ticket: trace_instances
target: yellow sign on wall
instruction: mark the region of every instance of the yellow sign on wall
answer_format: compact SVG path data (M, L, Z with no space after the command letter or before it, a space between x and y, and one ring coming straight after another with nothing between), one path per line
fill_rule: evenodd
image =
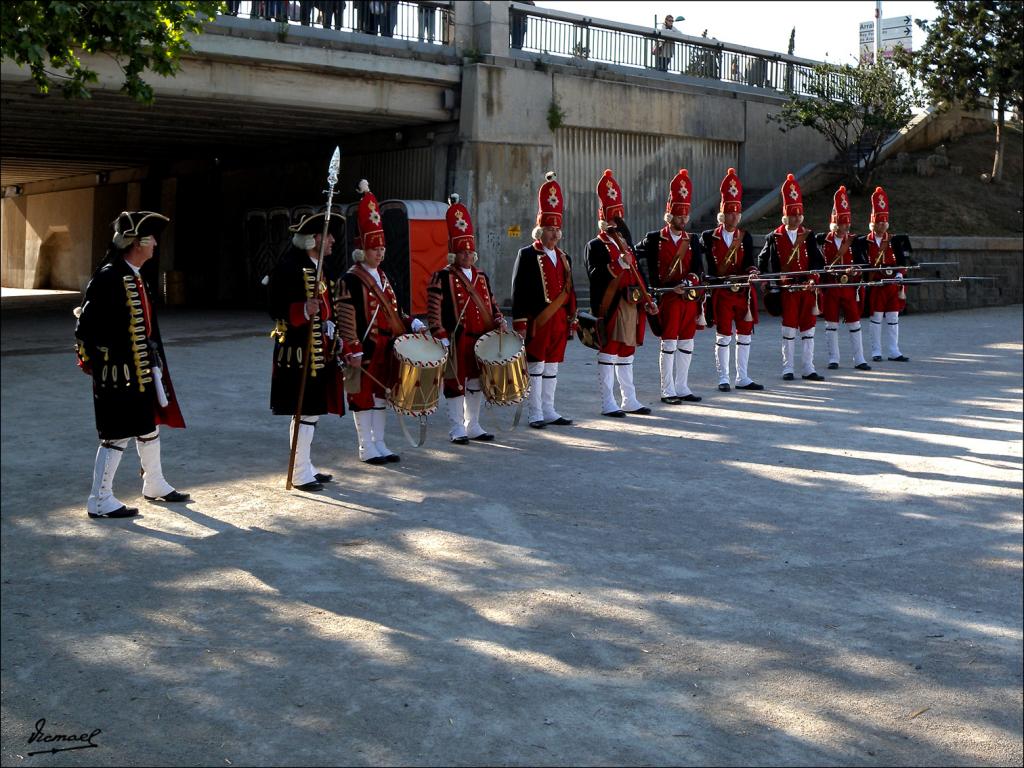
M510 238L517 238L521 237L521 229L519 225L512 225L507 228L507 233Z

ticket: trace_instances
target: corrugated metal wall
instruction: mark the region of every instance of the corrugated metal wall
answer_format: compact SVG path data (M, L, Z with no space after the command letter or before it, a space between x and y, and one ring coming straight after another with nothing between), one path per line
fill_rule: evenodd
M428 146L419 148L395 150L391 149L372 153L356 154L343 158L341 188L347 190L354 190L360 179L367 179L372 190L379 200L392 199L434 199L435 154L444 149Z
M585 244L596 235L597 205L596 186L604 170L609 167L622 188L626 206L626 220L635 239L639 240L645 232L661 227L669 183L680 168L687 167L694 185L694 201L696 205L719 197L719 186L727 168L738 163L740 143L694 138L604 131L581 128L561 128L556 131L554 151L554 167L565 198L565 215L562 246L573 258L577 285L586 286L585 268L583 261Z

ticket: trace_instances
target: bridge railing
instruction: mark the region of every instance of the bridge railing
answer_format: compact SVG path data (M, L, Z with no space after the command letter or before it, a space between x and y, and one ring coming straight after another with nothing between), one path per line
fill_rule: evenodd
M639 69L749 86L784 93L813 95L809 85L819 76L813 69L822 62L721 42L717 40L683 35L674 31L658 30L576 15L514 2L509 5L510 49L553 56L592 61ZM837 95L848 88L844 77L837 73L829 77L830 87Z
M451 3L441 0L424 0L420 2L407 2L403 0L366 0L362 2L348 2L320 3L277 0L244 0L227 3L227 15L292 24L306 24L311 26L348 32L355 32L403 40L417 41L439 45L451 45L454 19Z

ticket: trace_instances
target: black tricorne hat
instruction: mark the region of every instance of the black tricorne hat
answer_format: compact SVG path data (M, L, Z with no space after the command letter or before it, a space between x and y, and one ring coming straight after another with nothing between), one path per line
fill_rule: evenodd
M171 219L158 213L150 211L123 211L113 222L114 232L112 241L115 246L122 249L128 248L137 238L160 234Z

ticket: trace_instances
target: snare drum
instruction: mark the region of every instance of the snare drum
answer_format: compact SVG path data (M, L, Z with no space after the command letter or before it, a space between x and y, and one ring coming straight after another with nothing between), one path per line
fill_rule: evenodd
M523 401L527 396L530 386L525 355L525 340L516 333L509 333L496 330L482 335L477 341L474 347L474 352L481 369L480 381L483 394L488 402L495 405L514 405Z
M394 353L399 362L398 381L389 393L388 400L395 410L405 415L420 416L432 413L437 410L447 355L447 351L440 342L425 334L418 333L399 336L394 343Z

